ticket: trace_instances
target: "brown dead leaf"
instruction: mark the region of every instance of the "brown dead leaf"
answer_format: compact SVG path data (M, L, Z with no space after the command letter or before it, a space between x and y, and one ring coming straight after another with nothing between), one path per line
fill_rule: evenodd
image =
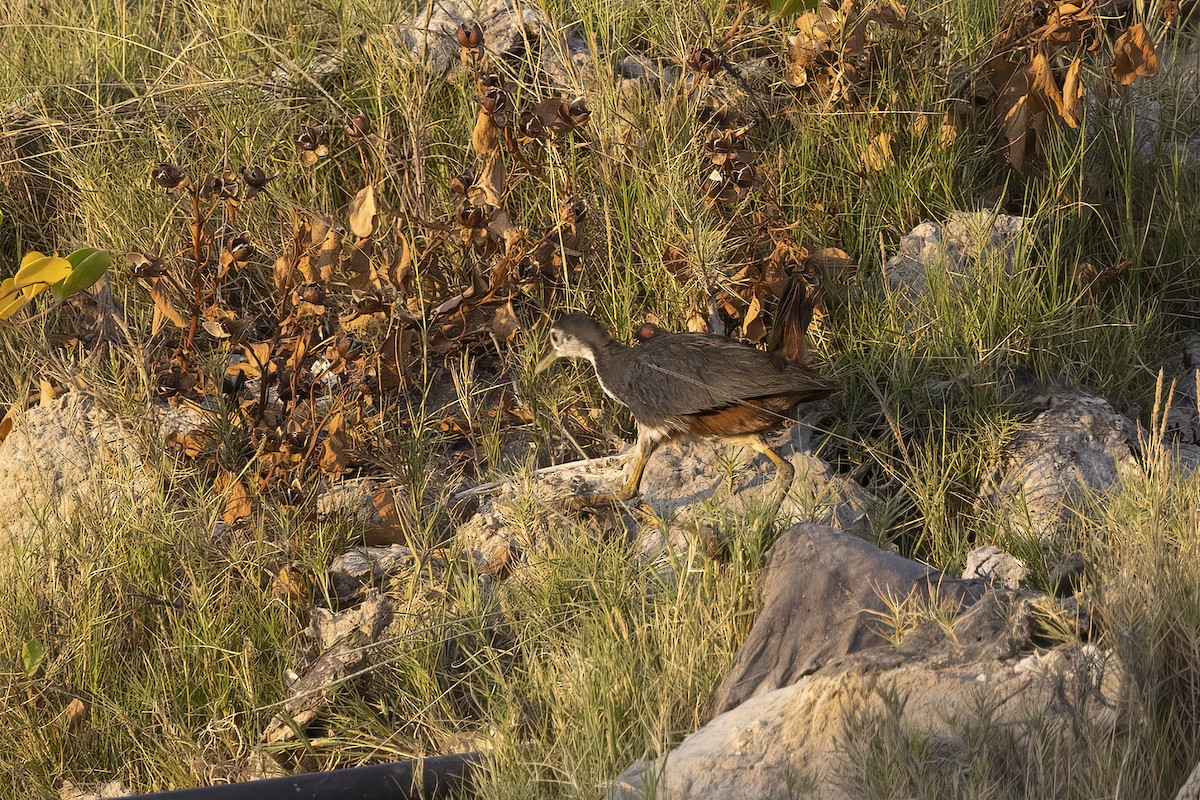
M1117 84L1122 86L1130 84L1139 77L1155 75L1158 71L1160 65L1152 43L1143 25L1139 23L1130 27L1116 41L1113 48L1113 62L1110 68L1110 73Z
M507 173L506 167L503 160L496 154L491 157L485 166L475 184L468 192L468 200L478 205L485 205L497 208L501 205L501 198Z
M399 246L393 255L388 271L388 278L404 297L411 297L415 292L415 277L413 273L413 258L407 237L397 229L396 234Z
M356 194L349 205L349 223L350 229L359 239L365 239L371 236L374 230L375 220L377 212L375 188L373 184L368 184Z
M313 579L310 572L302 566L293 564L284 564L272 579L272 592L274 596L285 602L288 606L301 607L312 602Z
M63 715L64 725L67 730L73 731L79 729L86 720L87 714L87 709L85 704L80 698L74 697L68 704L64 710Z
M324 440L320 465L322 471L331 475L337 475L343 472L349 461L349 440L345 430L345 421L342 414L334 414L326 424L325 428L328 434Z
M62 393L62 389L56 389L52 382L44 378L39 380L39 407L46 407L52 404Z
M863 155L863 161L865 168L869 171L881 171L895 163L895 142L892 134L884 132L874 137L868 145Z
M489 115L480 110L471 138L472 146L479 155L490 155L498 151L499 141L499 130Z
M14 426L14 414L15 406L10 406L3 417L0 420L0 443L2 443L12 430Z
M765 321L763 317L763 311L759 297L755 295L751 300L743 319L743 335L749 342L757 344L766 337Z
M1079 124L1077 114L1082 94L1081 69L1081 59L1077 56L1069 67L1065 77L1062 92L1062 104L1059 110L1064 121L1072 128L1077 128Z
M185 330L189 324L187 320L174 306L167 291L166 283L160 278L155 278L147 282L155 308L151 331L155 333L162 328L162 319L168 320L177 327Z
M497 308L491 322L491 328L497 339L501 342L509 342L521 328L516 316L511 299L510 300Z
M221 517L225 524L231 526L243 519L249 518L252 514L253 507L250 495L244 484L235 476L226 472L221 472L215 482L214 487L222 499L221 510Z

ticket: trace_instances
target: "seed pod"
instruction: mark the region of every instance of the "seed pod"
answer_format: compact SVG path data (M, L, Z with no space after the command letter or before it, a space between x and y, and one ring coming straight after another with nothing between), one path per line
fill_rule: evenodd
M579 127L587 123L590 118L591 111L583 97L578 97L568 103L564 106L564 112L567 119L573 127Z
M262 168L254 165L248 165L241 168L241 175L242 181L247 185L246 199L252 199L259 191L263 190L271 179Z
M373 132L373 127L369 117L363 112L359 112L348 116L344 122L343 128L347 135L354 141L360 141L369 137Z
M485 223L485 215L483 209L471 203L465 202L459 207L456 213L456 219L462 227L472 229L482 227Z
M246 262L254 252L254 250L249 238L248 234L243 233L230 239L227 243L226 248L230 256L235 262L242 263Z
M304 286L299 293L302 300L313 305L323 305L326 294L324 287L320 284L316 283L312 283Z
M461 196L465 196L472 185L474 185L476 178L473 172L468 169L453 178L450 183L450 189L453 193Z
M721 54L707 47L703 47L690 53L685 64L689 70L703 74L713 74L725 66L725 59Z
M305 151L317 151L325 146L325 142L326 136L325 131L312 126L302 126L297 132L294 138L294 141L298 148Z
M482 46L484 40L482 27L476 22L469 25L465 22L461 24L456 32L456 40L461 48L474 50Z
M153 169L151 174L154 181L169 192L185 184L188 179L183 169L173 164L166 162L161 162Z
M222 200L228 200L237 197L240 184L236 176L230 171L225 171L221 175L211 174L207 177L201 191L201 197L206 200L215 198Z
M540 118L533 112L529 110L521 111L517 124L518 140L525 141L543 140L547 137L547 132Z

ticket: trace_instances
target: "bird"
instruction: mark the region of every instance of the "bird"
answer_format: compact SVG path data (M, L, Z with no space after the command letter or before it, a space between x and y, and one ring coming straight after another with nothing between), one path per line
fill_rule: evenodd
M536 366L535 375L546 371L559 357L588 360L605 394L631 411L637 426L637 441L632 470L625 485L615 492L594 495L586 499L591 504L628 501L639 493L642 476L650 456L666 441L694 438L713 438L748 447L766 456L776 466L777 474L769 508L773 516L778 510L794 478L794 467L767 444L761 434L793 421L790 416L800 404L821 400L842 391L841 383L806 366L719 335L694 332L670 332L659 329L632 348L616 340L596 319L583 313L567 313L551 325L549 347Z

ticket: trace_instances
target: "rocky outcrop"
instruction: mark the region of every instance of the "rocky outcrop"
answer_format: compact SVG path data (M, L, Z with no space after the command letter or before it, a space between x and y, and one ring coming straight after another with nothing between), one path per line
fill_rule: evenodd
M924 222L902 237L896 254L886 261L885 272L889 286L894 290L903 290L915 297L929 291L931 277L938 276L957 286L976 277L989 267L998 266L1006 274L1011 274L1016 264L1019 236L1025 223L1025 218L989 212L952 211L944 223L930 221Z
M635 531L635 548L644 562L667 561L695 544L694 533L707 528L715 513L743 514L765 499L775 477L774 465L760 455L728 472L724 467L736 453L714 441L668 443L653 455L643 475L640 498L654 510L659 520L636 519L624 510L598 509L596 523ZM631 463L626 455L552 467L535 474L529 482L510 482L468 491L483 495L477 511L459 528L456 537L482 573L503 574L520 558L543 547L547 532L578 512L580 496L621 486ZM864 523L874 500L860 486L839 476L809 450L801 425L772 442L778 452L795 466L797 476L779 513L794 520L819 522L845 531ZM539 514L529 514L530 500L541 510ZM624 514L620 520L604 519L605 514ZM670 523L665 534L658 520ZM755 455L742 450L741 459Z
M754 625L731 668L716 691L711 706L714 713L723 713L758 695L790 685L837 658L887 644L892 634L882 617L890 603L898 603L913 595L930 603L970 604L983 590L982 582L952 579L929 567L877 548L858 537L816 524L801 524L784 534L770 550L767 569L761 580L760 608Z
M564 35L560 26L553 23L537 4L512 0L484 0L479 4L458 0L438 0L421 9L408 23L398 26L395 38L398 45L433 72L445 74L459 61L459 46L454 37L460 25L478 23L483 31L485 49L494 57L500 58L520 56L531 58L549 82L559 87L577 89L592 79L593 59L585 41L569 32Z
M1017 558L995 546L985 545L976 548L967 554L963 577L969 579L976 578L1007 588L1017 589L1028 574L1028 568Z
M947 580L929 569L833 531L809 525L792 528L774 547L765 581L763 606L734 669L717 694L719 715L660 759L636 762L612 784L609 800L655 797L660 800L809 797L830 800L873 796L870 763L905 758L914 769L897 777L913 786L888 785L903 796L940 796L985 762L997 786L1022 779L1027 747L1046 747L1070 763L1079 725L1114 729L1123 675L1113 656L1091 645L1075 644L1051 650L1038 649L1034 637L1042 598L1028 592L983 587L983 583ZM894 645L895 634L868 622L879 601L865 596L875 574L880 586L909 595L892 599L911 610L913 598L930 601L919 623ZM770 658L771 669L739 672L739 667L754 664L764 648L795 659ZM727 686L754 686L739 704ZM1065 773L1042 778L1050 785L1067 778Z
M1085 502L1089 496L1110 489L1124 473L1139 469L1133 450L1136 434L1132 423L1100 398L1081 393L1065 393L1051 396L1047 410L1015 435L1007 445L1001 458L983 478L978 501L980 510L995 513L1016 531L1035 535L1046 543L1065 540L1077 520L1073 507Z
M40 529L67 524L81 504L94 503L108 506L117 501L135 505L153 492L153 482L143 468L134 437L116 419L99 408L89 395L73 391L17 415L11 430L0 443L0 529L0 553L5 553L31 539Z

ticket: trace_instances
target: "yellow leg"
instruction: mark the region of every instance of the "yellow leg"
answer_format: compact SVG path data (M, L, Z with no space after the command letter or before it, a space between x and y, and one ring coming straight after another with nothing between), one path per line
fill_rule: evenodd
M614 492L601 492L583 497L584 502L591 505L626 502L638 494L642 477L649 458L658 447L661 440L639 435L636 454L632 470L628 479L622 488Z
M769 508L771 517L776 515L791 486L794 479L795 471L793 465L781 456L764 441L761 436L755 435L732 437L726 440L730 444L746 446L766 456L775 466L777 470L777 475L771 497Z

